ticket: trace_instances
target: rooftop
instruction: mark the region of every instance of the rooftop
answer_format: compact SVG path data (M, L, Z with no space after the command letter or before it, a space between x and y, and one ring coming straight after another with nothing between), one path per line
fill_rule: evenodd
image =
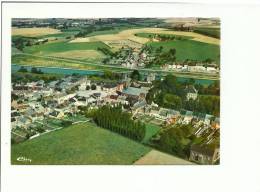
M141 88L129 87L128 88L123 90L124 95L125 94L138 96L143 93L146 94L147 92L147 90Z

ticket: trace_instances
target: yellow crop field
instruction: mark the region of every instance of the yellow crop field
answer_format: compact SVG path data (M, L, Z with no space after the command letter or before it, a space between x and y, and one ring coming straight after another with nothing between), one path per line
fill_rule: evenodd
M103 54L95 50L70 50L72 51L59 52L53 53L48 56L53 56L67 58L84 59L92 58L91 59L103 58L104 56Z
M12 30L12 35L19 35L23 36L34 37L44 35L53 34L62 33L59 30L51 28L46 28L48 27L42 28L19 28L13 27Z
M140 33L149 33L166 34L177 35L188 36L193 38L193 40L202 42L207 43L219 45L220 44L220 40L212 37L210 37L192 32L172 31L162 28L142 28L138 29L131 29L122 31L117 34L98 35L90 37L82 38L77 38L69 42L72 42L70 43L79 42L84 42L103 41L107 41L126 40L126 39L130 40L143 44L149 41L149 39L144 37L139 37L135 36L135 34Z

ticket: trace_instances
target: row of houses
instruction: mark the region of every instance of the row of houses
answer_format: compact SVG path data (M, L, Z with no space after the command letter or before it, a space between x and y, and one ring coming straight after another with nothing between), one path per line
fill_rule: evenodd
M162 66L161 69L166 70L178 71L187 72L200 72L216 74L219 73L219 68L217 67L205 67L201 65L192 66L186 65L179 65L181 64L174 65L176 64L170 65L166 64Z

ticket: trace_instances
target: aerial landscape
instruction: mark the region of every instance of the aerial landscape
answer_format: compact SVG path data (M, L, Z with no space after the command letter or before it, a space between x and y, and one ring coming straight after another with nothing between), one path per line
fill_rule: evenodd
M11 165L29 165L216 165L220 164L220 80L221 62L220 51L220 18L201 18L189 17L187 18L47 18L42 19L34 18L12 18L11 83Z

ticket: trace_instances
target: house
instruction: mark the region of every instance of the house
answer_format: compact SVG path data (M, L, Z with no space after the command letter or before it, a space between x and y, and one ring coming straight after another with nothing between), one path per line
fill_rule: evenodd
M145 100L141 100L143 101L139 101L134 104L131 108L131 109L133 116L139 112L141 112L139 111L145 112L145 108L147 104Z
M220 129L220 118L216 117L214 121L212 123L212 128L218 130Z
M103 91L104 91L109 94L112 94L116 92L118 88L116 84L110 83L112 84L105 84L103 87Z
M72 98L76 96L76 94L74 93L70 94L60 93L62 94L58 94L55 96L55 100L56 100L58 104L65 103L63 102L67 101Z
M212 73L216 73L217 72L216 68L212 67L207 67L206 71L207 69L207 72Z
M149 82L149 83L155 80L155 74L153 73L149 73L147 76L147 82Z
M193 112L191 111L186 111L186 114L185 115L182 123L184 124L188 124L192 121L193 117Z
M213 164L217 164L218 161L220 157L219 150L219 148L213 148L208 146L192 145L190 151L190 155L189 160L195 162L199 164L209 164L209 165Z
M144 99L147 93L147 90L146 90L142 88L129 87L127 88L122 91L122 95L124 95L128 97L131 97L137 99Z
M213 118L213 116L208 114L207 113L204 120L204 124L208 126L210 125L211 121Z
M117 101L122 104L124 105L128 105L130 103L126 100L126 96L120 95L117 97Z
M56 118L60 118L64 117L64 112L61 110L55 110L48 115L51 117Z
M22 127L26 129L27 129L32 122L33 121L29 118L25 116L21 116L17 117L15 122L12 123L12 127Z
M122 91L124 88L124 83L121 83L117 85L117 87L116 91L122 92Z
M189 85L191 86L185 86L187 87L183 90L185 91L187 100L194 99L192 100L196 100L198 96L198 91L194 88L196 87Z

